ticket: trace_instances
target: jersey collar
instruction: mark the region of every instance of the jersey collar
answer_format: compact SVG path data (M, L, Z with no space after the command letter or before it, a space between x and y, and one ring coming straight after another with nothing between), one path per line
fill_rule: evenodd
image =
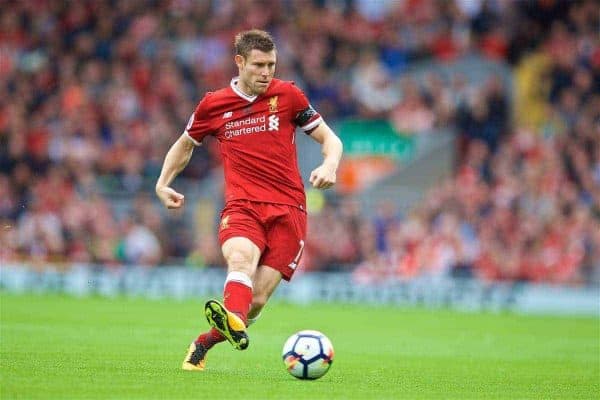
M230 85L233 91L240 97L245 100L249 102L253 102L258 96L257 95L251 96L249 96L242 91L238 88L237 84L239 80L239 77L235 77L231 79Z

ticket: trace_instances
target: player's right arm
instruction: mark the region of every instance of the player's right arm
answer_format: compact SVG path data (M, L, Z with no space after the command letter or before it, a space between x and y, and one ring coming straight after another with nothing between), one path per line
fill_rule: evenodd
M182 207L184 203L184 196L173 189L170 186L175 178L187 165L192 155L195 146L200 146L204 137L212 133L208 109L208 99L212 93L207 93L191 116L183 133L168 151L163 164L161 172L155 187L156 193L164 206L170 209L174 209Z
M155 188L157 196L166 208L171 209L176 209L182 207L184 203L184 195L174 190L170 186L175 177L186 167L192 155L195 145L187 134L183 133L171 147L167 153L162 168L161 173L157 181Z

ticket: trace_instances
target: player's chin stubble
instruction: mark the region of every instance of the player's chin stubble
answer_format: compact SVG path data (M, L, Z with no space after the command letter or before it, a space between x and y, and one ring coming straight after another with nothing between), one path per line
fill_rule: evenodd
M254 93L257 95L262 94L267 91L265 90L269 87L267 86L263 86L259 84L255 84L254 89Z

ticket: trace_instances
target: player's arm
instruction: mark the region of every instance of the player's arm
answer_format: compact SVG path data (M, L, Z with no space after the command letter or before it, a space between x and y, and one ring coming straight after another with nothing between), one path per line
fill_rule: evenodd
M156 193L160 200L167 209L174 209L182 207L184 203L184 196L170 187L170 185L175 178L187 165L192 155L195 145L188 135L184 132L171 147L167 153L162 168L161 173L157 181L155 188Z
M343 144L339 138L327 124L323 121L310 133L310 137L320 144L323 156L323 163L312 171L310 177L310 182L315 188L322 189L328 189L336 183L336 174L343 151Z

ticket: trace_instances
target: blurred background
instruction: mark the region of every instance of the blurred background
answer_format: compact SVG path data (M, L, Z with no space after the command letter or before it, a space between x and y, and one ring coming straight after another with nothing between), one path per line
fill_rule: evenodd
M168 212L159 205L153 190L166 151L182 132L189 117L204 93L227 85L236 72L233 60L233 36L242 29L259 28L272 32L278 47L278 78L294 80L345 143L345 157L339 171L337 188L323 192L308 191L309 233L299 276L322 272L351 280L353 287L375 287L395 282L464 280L483 285L540 285L586 289L600 282L600 34L598 6L596 1L370 0L192 1L0 1L0 260L3 288L39 286L39 277L56 277L44 287L63 288L69 272L86 270L118 277L130 270L157 271L220 271L224 268L215 232L222 203L222 175L217 141L207 139L173 186L186 195L185 211ZM319 146L299 132L298 149L304 180L321 159Z

